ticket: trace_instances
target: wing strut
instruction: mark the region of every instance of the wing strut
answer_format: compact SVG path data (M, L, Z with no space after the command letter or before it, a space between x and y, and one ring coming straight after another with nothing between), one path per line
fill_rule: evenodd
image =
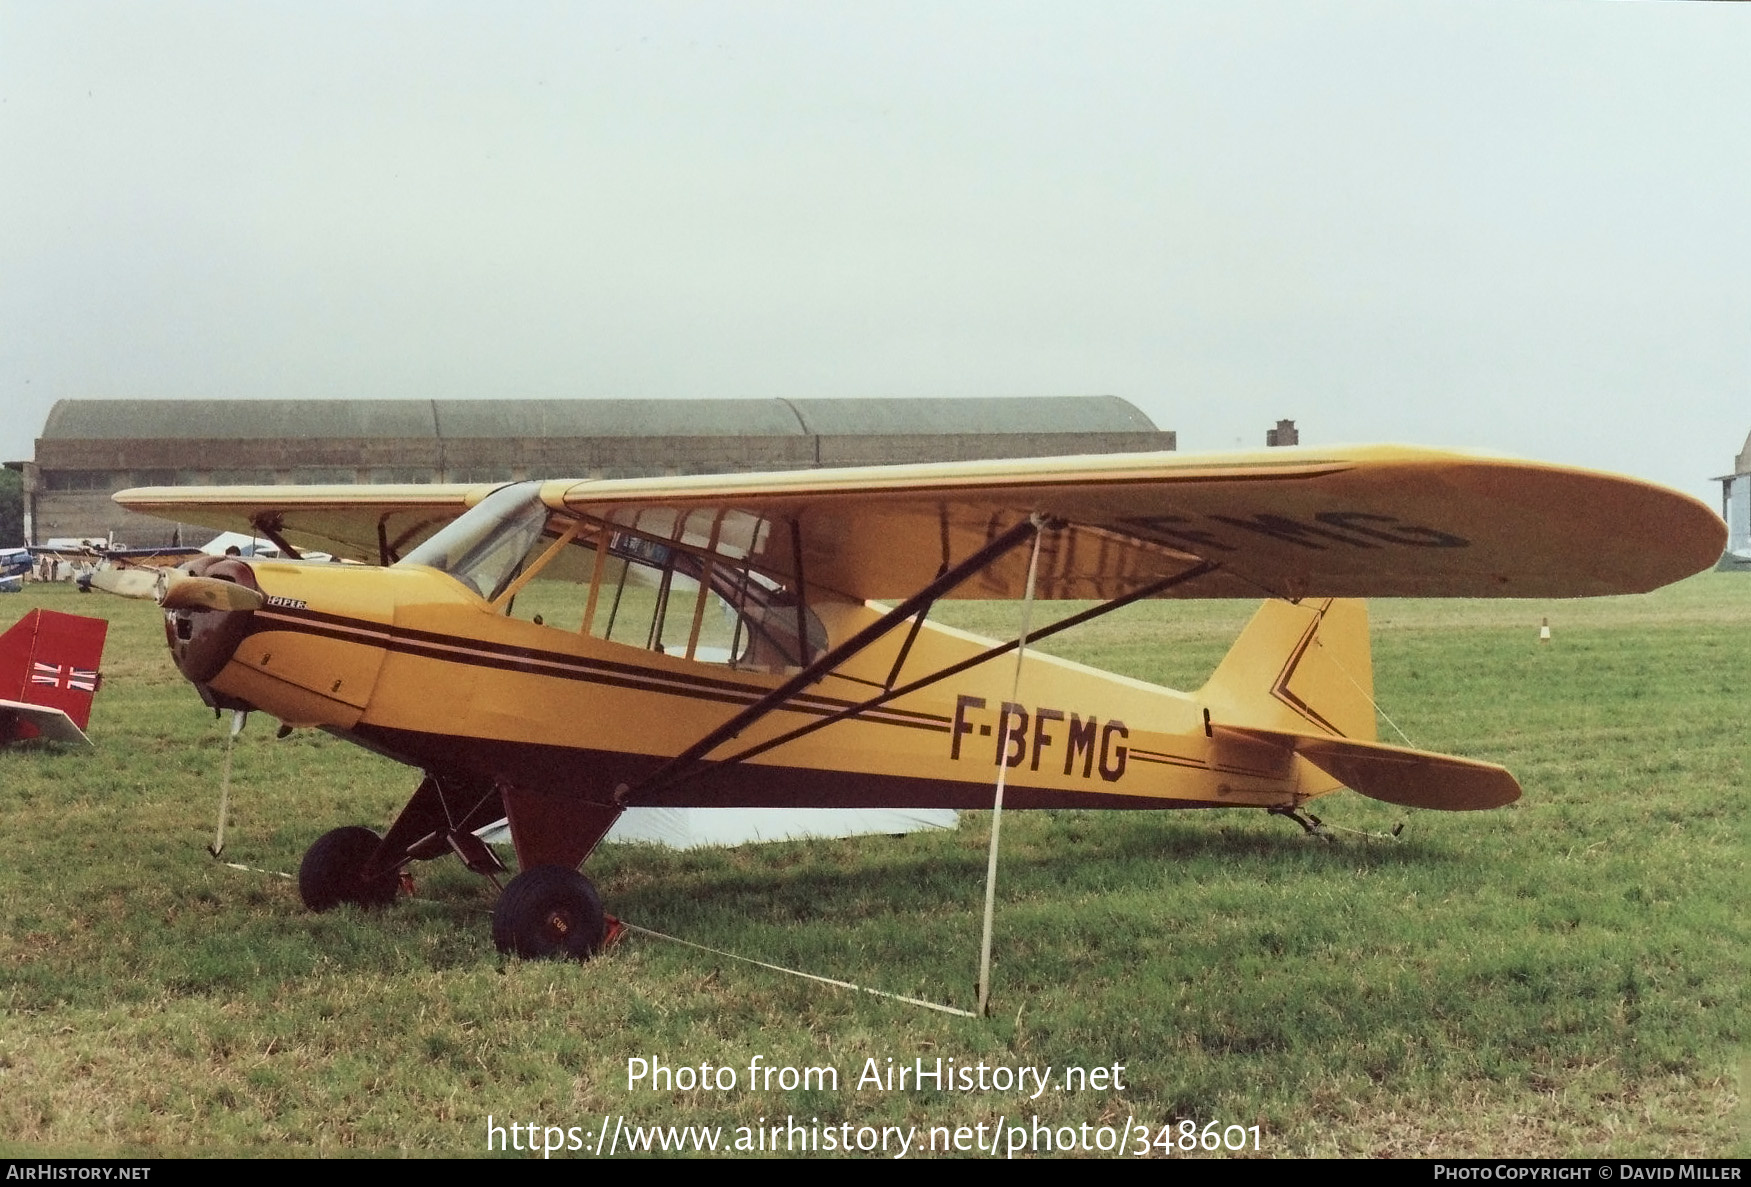
M1023 646L1031 646L1036 642L1181 584L1200 578L1220 567L1216 562L1202 561L1196 565L1148 584L1120 597L1099 604L1027 633L1022 637L995 645L972 657L962 660L898 687L824 717L816 718L786 733L743 750L714 764L714 770L747 760L843 720L856 716L1002 656Z
M815 683L847 659L879 640L895 627L1035 535L1046 525L1044 518L1036 515L1006 530L958 564L937 575L927 586L837 646L828 650L793 677L728 720L633 786L623 784L615 790L614 802L624 805L642 792L658 790L694 774L692 768L712 750L763 717L783 707L793 695Z
M295 560L303 559L299 550L289 543L282 533L283 525L283 516L278 512L257 513L251 517L250 524L255 531L268 539L278 548L284 557Z

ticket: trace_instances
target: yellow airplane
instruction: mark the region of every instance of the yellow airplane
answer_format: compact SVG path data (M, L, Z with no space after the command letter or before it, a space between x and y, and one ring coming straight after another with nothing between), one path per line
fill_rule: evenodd
M1723 521L1696 499L1626 478L1462 453L1380 446L1205 455L1141 454L653 479L527 482L496 486L146 488L114 496L128 510L271 538L289 558L314 548L367 565L207 557L168 578L105 573L97 584L159 598L175 663L211 707L263 711L291 726L319 727L423 771L424 779L386 834L345 826L316 840L300 868L301 897L311 909L391 901L404 866L452 852L479 874L504 870L475 831L506 817L521 871L502 891L492 925L498 948L525 956L588 956L605 938L603 904L579 866L627 806L989 807L1000 771L1008 808L1256 808L1311 823L1302 806L1341 787L1397 804L1463 811L1512 802L1521 789L1501 766L1378 743L1364 596L1568 597L1648 591L1714 564L1726 538ZM1143 598L1269 598L1202 690L1180 693L1027 650L1025 646ZM1090 601L1067 616L1001 643L928 622L942 598Z

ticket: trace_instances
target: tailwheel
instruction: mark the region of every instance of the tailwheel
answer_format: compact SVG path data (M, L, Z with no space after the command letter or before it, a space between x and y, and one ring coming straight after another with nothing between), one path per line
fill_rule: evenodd
M506 887L495 908L492 928L495 945L501 952L529 959L587 959L603 946L607 924L599 895L592 882L575 870L555 865L542 865L519 874Z
M401 887L396 872L392 870L366 878L363 872L377 852L382 840L369 828L351 826L333 830L323 835L307 850L300 867L298 879L300 896L309 910L323 912L344 904L372 907L389 905Z
M1298 807L1279 808L1268 808L1270 814L1286 817L1301 826L1307 835L1318 838L1328 843L1335 843L1336 839L1318 816L1301 811Z

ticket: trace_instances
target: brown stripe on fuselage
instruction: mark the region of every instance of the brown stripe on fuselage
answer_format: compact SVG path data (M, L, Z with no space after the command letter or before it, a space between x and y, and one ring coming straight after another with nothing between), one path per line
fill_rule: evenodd
M838 807L990 809L992 802L991 781L960 781L751 763L707 765L700 773L646 797L633 797L626 806L719 807ZM364 725L334 733L410 765L437 770L465 770L489 779L503 778L533 790L576 797L589 803L608 804L615 786L636 783L663 763L664 758L546 744L526 744ZM1105 792L1080 792L1010 783L1005 788L1005 809L1077 808L1139 810L1260 806L1213 800L1189 800Z
M256 612L251 635L282 629L437 660L729 704L751 704L771 690L725 679L609 661L390 626L313 611L289 611L278 608ZM948 716L882 706L857 715L857 720L942 733L950 731ZM788 711L826 717L850 707L857 702L810 693L796 695L784 706Z

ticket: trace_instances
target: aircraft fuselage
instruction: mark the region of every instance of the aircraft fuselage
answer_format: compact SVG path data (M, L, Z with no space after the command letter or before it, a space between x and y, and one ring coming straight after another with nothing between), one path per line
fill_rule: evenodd
M415 567L384 569L255 561L247 569L268 603L254 612L195 611L204 632L236 640L222 667L184 671L228 704L245 704L294 725L324 728L426 770L454 770L603 804L785 681L786 672L699 661L508 616L445 574ZM895 674L903 630L879 641L712 753L703 772L624 802L678 806L989 807L1000 764L1006 772L1006 804L1017 807L1291 807L1334 786L1311 765L1271 747L1208 734L1202 707L1193 697L1031 651L1024 658L1017 686L1014 655L998 656L953 677L730 766L714 761L872 697L888 686L979 654L990 642L926 622ZM881 607L824 601L812 607L833 643L878 618Z

